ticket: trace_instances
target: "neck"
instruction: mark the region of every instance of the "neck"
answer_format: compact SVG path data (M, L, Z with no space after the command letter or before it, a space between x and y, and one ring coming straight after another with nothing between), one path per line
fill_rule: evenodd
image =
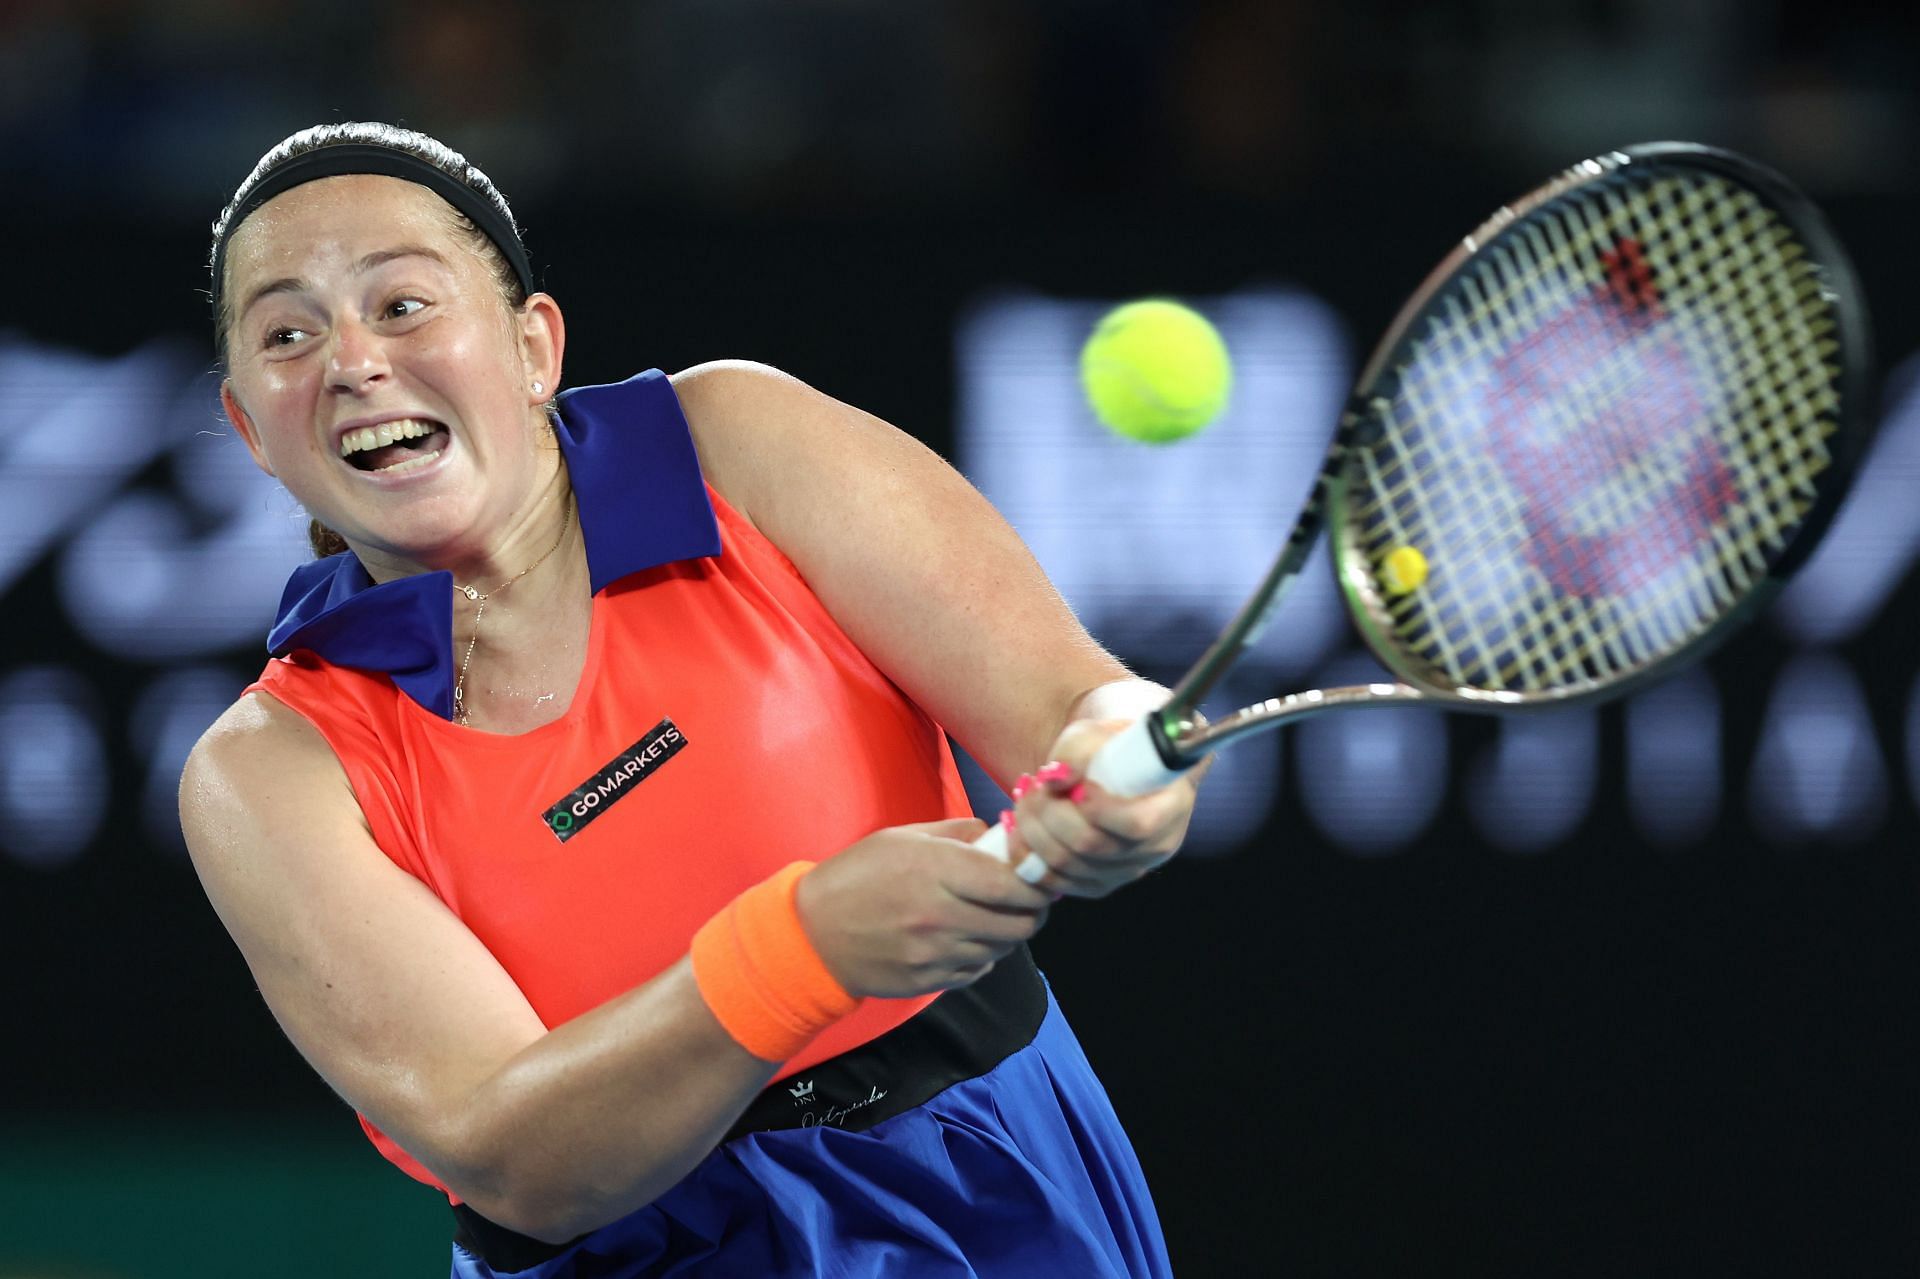
M496 583L490 587L483 585L485 578L461 584L456 573L456 589L470 600L487 598L504 590L522 578L530 575L559 551L571 532L573 525L574 503L570 492L554 532L553 539L539 555L509 576L498 577L496 572Z
M584 548L573 536L573 502L569 493L554 538L540 554L510 575L485 586L455 582L455 648L460 655L455 687L455 722L471 727L494 727L499 732L528 727L567 710L571 697L559 698L577 682L591 608L590 591L582 588L586 570Z

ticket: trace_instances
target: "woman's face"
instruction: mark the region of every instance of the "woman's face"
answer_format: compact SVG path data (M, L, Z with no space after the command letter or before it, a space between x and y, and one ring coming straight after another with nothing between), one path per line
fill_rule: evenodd
M542 294L518 314L508 307L488 263L476 253L440 198L418 184L378 175L349 175L309 182L273 198L248 218L228 242L225 292L234 316L227 337L226 409L257 460L315 516L373 559L443 567L486 556L530 514L533 496L558 463L556 451L539 446L545 422L533 384L557 385L562 334L557 308Z

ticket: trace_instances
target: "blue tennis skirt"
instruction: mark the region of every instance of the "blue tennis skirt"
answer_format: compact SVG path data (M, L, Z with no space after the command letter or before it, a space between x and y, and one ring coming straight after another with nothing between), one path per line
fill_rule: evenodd
M753 1133L722 1144L679 1183L649 1205L580 1239L561 1254L524 1270L497 1271L455 1243L452 1279L630 1279L659 1276L957 1279L1158 1277L1172 1274L1158 1220L1136 1157L1080 1046L1049 992L1046 1013L1033 1040L982 1075L951 1085L920 1106L861 1131L816 1127Z

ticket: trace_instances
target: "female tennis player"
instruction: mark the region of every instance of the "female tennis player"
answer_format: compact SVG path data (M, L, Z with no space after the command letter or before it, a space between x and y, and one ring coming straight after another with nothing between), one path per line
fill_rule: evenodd
M957 474L906 435L767 367L729 362L559 393L566 332L557 302L538 291L508 205L484 175L432 138L354 123L297 133L263 157L215 224L212 283L226 412L247 448L314 516L317 557L288 582L263 674L201 739L182 778L182 819L197 869L281 1026L390 1160L455 1203L454 1275L1164 1275L1166 1252L1140 1169L1102 1091L1023 948L1060 895L1101 897L1173 854L1192 811L1192 780L1125 801L1079 781L1097 746L1166 691L1133 678L1085 634L1011 530ZM980 855L945 730L1016 791L1009 864Z

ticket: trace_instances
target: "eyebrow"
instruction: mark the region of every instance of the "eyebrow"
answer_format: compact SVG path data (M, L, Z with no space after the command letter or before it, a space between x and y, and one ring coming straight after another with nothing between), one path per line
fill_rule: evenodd
M352 274L363 274L389 262L408 257L424 257L444 267L448 265L447 260L441 253L427 246L410 244L374 251L363 256L352 264ZM262 284L249 292L236 315L243 318L250 309L265 297L276 294L305 292L311 289L309 282L299 277L282 277Z

